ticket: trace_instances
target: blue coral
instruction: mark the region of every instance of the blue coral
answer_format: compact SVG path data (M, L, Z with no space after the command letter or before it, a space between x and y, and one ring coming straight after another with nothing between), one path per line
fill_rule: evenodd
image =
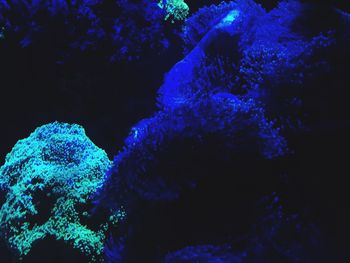
M264 111L251 100L242 101L230 94L221 93L204 99L194 100L190 103L181 105L171 110L158 112L153 117L143 120L131 129L131 133L125 142L124 149L114 157L113 166L109 172L105 185L100 194L100 204L103 206L108 204L115 208L121 205L127 205L130 196L137 194L148 200L173 200L178 198L179 194L177 186L167 182L166 175L160 178L147 178L147 171L157 160L157 154L165 149L169 143L175 140L199 140L213 134L223 139L225 147L230 148L233 155L237 151L245 151L251 154L257 154L267 159L283 156L287 151L286 142L272 122L265 118ZM148 187L148 182L153 180L156 186Z
M131 203L129 209L137 216L137 200L152 202L173 202L180 197L184 188L181 176L168 180L166 172L160 176L151 169L158 164L162 154L172 142L178 143L183 139L194 143L199 140L205 145L208 133L220 137L232 156L243 147L252 157L257 153L266 160L276 159L288 153L284 133L288 134L297 125L288 123L292 118L301 128L303 119L296 114L303 102L303 86L314 74L328 71L324 58L316 56L321 52L328 52L335 45L333 32L322 30L306 35L293 26L299 22L300 15L306 6L298 1L289 1L281 3L278 8L268 12L252 1L237 1L203 8L186 20L183 33L185 57L180 61L165 75L164 82L158 92L158 101L159 111L152 117L143 120L133 127L123 149L115 156L112 169L109 170L106 183L99 194L100 206L115 207ZM211 259L202 247L191 247L191 251L199 250L194 260L202 259L201 254ZM261 244L256 244L251 247L258 249ZM231 259L238 255L230 254ZM271 224L277 226L281 222ZM293 254L285 256L291 258Z
M253 1L234 1L203 7L186 19L190 11L184 1L119 0L114 2L102 1L0 1L0 41L13 41L23 48L34 46L48 33L55 35L56 23L60 25L58 54L61 47L69 54L72 50L82 52L100 50L113 62L138 60L150 52L158 53L170 47L179 25L184 22L182 34L184 57L165 76L157 98L158 108L153 115L143 119L132 127L123 147L110 163L105 153L89 140L80 126L57 123L41 126L28 138L17 143L0 169L0 188L5 194L6 200L0 210L0 227L2 236L17 254L26 256L35 242L51 235L90 255L95 259L103 254L110 262L136 262L133 256L139 252L133 242L138 238L149 255L158 249L159 236L141 236L152 231L152 220L161 213L157 209L165 204L177 206L187 194L202 194L198 206L204 198L210 214L210 201L222 213L233 210L232 200L214 191L206 192L215 182L216 190L232 192L232 184L244 187L237 178L249 174L248 180L258 185L265 178L271 179L277 172L268 165L277 163L290 153L288 137L304 130L305 115L302 110L305 104L311 101L308 96L313 77L331 70L325 57L338 44L335 40L342 32L319 26L306 31L299 26L310 6L299 1L283 1L269 13ZM271 254L281 261L305 262L302 258L309 253L305 248L318 249L317 236L310 225L303 226L297 214L286 213L274 192L271 203L263 208L267 215L259 218L245 238L244 249L235 249L225 235L231 235L231 225L208 245L190 243L170 249L164 246L157 256L167 262L270 262ZM99 212L105 208L109 217L99 225L98 231L92 230L82 223L83 219L93 216L88 209L79 210L93 201L97 204L94 211ZM39 222L37 215L41 212L40 202L49 201L50 209L45 222ZM342 20L348 26L348 15L333 10ZM122 222L118 231L109 231L109 225ZM199 146L195 156L185 153ZM183 217L180 203L176 211L181 211L175 220ZM340 41L348 42L345 36ZM230 168L227 174L222 170ZM131 221L125 220L129 214ZM210 171L203 172L208 166Z
M51 1L0 1L0 26L5 28L10 37L6 39L24 48L32 46L46 45L54 52L53 56L61 62L79 52L103 50L105 55L110 61L129 60L138 60L146 50L158 54L168 48L170 39L176 32L168 28L166 19L168 10L163 10L156 0L152 1L140 0L136 1L120 0L112 2L108 1L96 1L82 0L76 1L55 0ZM54 41L46 43L41 43L45 37ZM172 8L171 12L175 12L177 8ZM175 24L172 28L176 30Z

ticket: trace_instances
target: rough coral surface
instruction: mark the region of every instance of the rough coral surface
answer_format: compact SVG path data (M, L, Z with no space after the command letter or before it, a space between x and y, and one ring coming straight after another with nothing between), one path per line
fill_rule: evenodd
M179 105L171 110L159 112L149 119L145 119L132 128L130 136L126 140L126 144L123 150L115 156L112 168L108 171L109 175L101 192L103 197L101 204L125 205L125 193L129 197L136 194L147 200L172 200L177 198L179 194L176 184L167 182L167 174L162 174L159 178L155 175L147 176L148 171L152 165L158 162L159 153L165 150L171 142L178 140L205 141L206 136L214 135L223 139L223 147L230 149L232 154L247 152L259 155L266 159L272 159L284 155L287 150L286 142L275 127L273 122L265 118L263 110L255 105L252 100L242 101L230 94L222 93L210 97L205 100L192 101L192 103ZM176 180L181 181L181 175Z
M117 154L102 193L101 204L114 207L126 203L136 206L134 217L142 218L141 208L148 204L179 203L183 193L182 176L197 176L198 181L206 176L217 176L210 183L220 180L218 169L223 163L217 162L217 169L212 175L204 172L197 167L195 162L183 162L186 169L176 169L181 166L182 156L191 156L186 154L197 141L209 144L207 135L217 135L231 151L223 157L230 156L241 149L248 150L251 158L256 151L267 159L277 159L286 152L284 136L303 131L306 111L300 114L303 105L311 102L306 94L318 95L318 88L311 93L314 79L330 72L327 63L327 56L331 56L336 42L341 43L343 37L341 29L332 30L327 26L305 29L301 22L308 16L310 6L298 1L285 1L269 13L253 1L234 1L229 3L203 8L186 20L183 33L185 57L180 61L165 75L164 82L158 92L158 105L160 109L153 117L143 120L133 127L122 151ZM298 248L303 247L292 229L298 224L293 222L293 216L288 216L283 220L278 209L270 231L267 222L262 228L262 232L267 230L266 239L279 238L276 230L280 223L281 233L290 231L291 237L287 244L293 244L295 248L280 246L277 241L272 242L272 255L282 255L285 259L270 262L284 262L294 257L293 262L306 262L298 258L313 253ZM207 262L204 258L213 259L206 247L195 246L173 255L175 262L180 262L180 253L186 261L191 255L196 254L192 259ZM264 262L270 257L270 248L268 244L261 255L253 251L248 262ZM133 254L146 246L141 241L138 246L126 240L126 253ZM252 235L260 240L252 245L252 251L265 245L265 232ZM180 222L183 215L181 211L169 219L171 227L165 227L159 232L172 227ZM144 250L158 250L166 238L160 235L159 239ZM219 256L230 256L229 260L217 262L236 262L232 258L236 256L237 249L233 248ZM147 216L153 212L146 211L145 228L153 228L147 223L162 216L162 212L151 218ZM114 249L115 258L122 257L124 245L117 243ZM135 234L135 240L143 240L142 236L156 236L150 232L139 231L139 235ZM340 15L336 9L327 10L339 20ZM233 204L228 204L223 210L226 218ZM193 221L193 228L204 219ZM302 238L317 236L303 233ZM158 229L162 223L160 219L154 227ZM226 236L228 232L226 228L219 237ZM218 203L225 203L226 199L218 199ZM141 205L133 203L138 197ZM187 236L183 239L192 245ZM314 242L307 239L305 243L311 244ZM251 160L247 166L255 166ZM177 238L182 235L174 231ZM277 120L274 124L267 119ZM284 179L277 179L281 185ZM225 221L220 218L218 225ZM214 148L202 151L207 153ZM171 150L178 154L170 155ZM170 251L167 246L163 251ZM216 157L221 158L220 151ZM268 215L274 218L275 213ZM185 140L188 144L180 144ZM202 158L208 162L212 160ZM308 262L319 262L314 260Z
M171 19L170 20L174 23L175 21L187 19L186 18L189 13L189 8L187 4L182 0L160 0L158 4L161 8L165 10L167 14L166 13L165 20Z
M28 49L37 46L49 32L56 36L55 52L65 50L63 58L71 53L100 50L98 57L107 57L122 68L133 60L151 57L175 43L175 30L184 20L183 37L184 57L169 71L158 94L158 109L151 107L136 119L144 119L134 125L121 150L110 164L104 152L93 145L80 126L55 123L41 127L28 138L18 142L0 170L0 189L6 200L0 211L0 234L18 255L32 255L38 241L50 236L56 239L53 247L62 241L95 259L105 256L107 262L315 262L344 262L343 249L332 249L344 241L336 242L331 233L341 234L348 240L346 207L347 193L342 174L347 162L340 149L347 149L349 123L346 109L347 71L349 63L349 15L326 5L311 4L295 0L281 1L278 7L268 12L253 0L236 0L202 8L187 19L188 7L183 0L60 1L0 1L0 44L19 43L19 49ZM120 100L115 92L120 89L137 86L127 95L141 97L154 92L161 79L150 89L144 84L169 68L156 71L156 60L147 61L136 71L132 67L115 71L117 82L105 81L105 72L90 86L87 107L105 125L103 130L121 127L119 118L93 110L111 105L110 111L115 113ZM109 212L106 220L97 219L88 208L97 191L95 212ZM138 111L134 101L126 106L121 116L132 119L129 112ZM109 222L116 225L128 212L128 220L116 229L109 229ZM113 89L104 92L98 88L111 85ZM101 126L92 120L93 129L99 130ZM79 69L86 64L77 59ZM196 1L201 4L220 1ZM50 23L59 24L60 32ZM79 99L83 92L77 92Z
M300 13L307 7L297 1L283 2L274 10L267 12L253 1L235 1L203 8L186 20L183 31L184 45L186 56L180 61L166 74L163 84L158 92L159 106L168 107L184 102L192 97L205 92L228 92L261 101L268 106L282 104L300 95L303 85L311 76L327 70L326 61L316 56L321 52L327 52L334 44L334 33L325 29L316 31L306 37L301 30L292 25L299 23Z
M21 256L28 254L34 242L52 236L58 240L63 240L85 253L94 256L100 254L103 248L105 225L101 225L97 232L80 223L81 216L89 217L89 211L84 208L89 202L91 196L103 183L106 170L109 168L110 162L105 152L96 146L86 135L84 130L81 126L55 122L39 127L27 138L18 141L6 158L5 164L0 168L0 188L6 192L6 200L0 210L0 221L1 235L8 243L11 248ZM40 218L46 218L45 222L39 222Z

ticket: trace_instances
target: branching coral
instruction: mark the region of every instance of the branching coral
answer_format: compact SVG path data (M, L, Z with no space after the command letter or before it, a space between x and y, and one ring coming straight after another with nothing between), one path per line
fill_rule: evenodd
M28 254L34 242L43 239L48 236L52 236L59 240L64 240L83 252L94 257L102 252L104 244L104 233L107 229L107 223L101 222L99 231L93 231L79 221L84 217L89 217L88 205L91 195L103 184L105 177L105 172L111 164L105 152L94 145L86 135L84 130L81 126L55 122L37 128L28 138L18 141L6 158L5 164L0 168L0 188L6 192L6 200L0 211L0 221L1 235L15 252L21 256Z

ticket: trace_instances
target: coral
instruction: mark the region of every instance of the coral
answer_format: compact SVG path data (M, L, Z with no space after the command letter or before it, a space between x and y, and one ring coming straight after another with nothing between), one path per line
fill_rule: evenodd
M166 25L165 19L177 20L185 17L188 11L187 6L184 2L170 0L166 11L157 5L157 1L140 0L134 1L129 0L107 1L91 1L87 0L71 1L55 0L57 1L34 1L29 3L25 1L0 1L0 25L5 27L10 37L8 41L25 48L32 46L39 46L44 45L50 47L57 62L62 63L80 52L104 51L104 56L112 61L138 60L146 51L157 54L168 48L170 42L169 37L175 35L175 26L170 27Z
M107 262L112 263L118 262L122 262L123 256L123 251L125 248L125 238L120 238L120 239L116 241L111 237L107 240L104 250L105 257L107 261Z
M292 86L297 87L301 85L305 82L305 78L317 69L320 70L319 64L323 62L312 60L314 55L321 50L325 51L329 47L334 43L334 37L327 31L323 31L317 32L313 35L306 37L298 30L294 28L298 21L298 16L306 7L297 1L291 1L289 2L283 2L275 9L268 13L258 21L259 23L253 26L242 35L239 44L242 54L240 65L239 73L244 82L253 89L271 90L279 86Z
M102 253L104 242L104 234L108 225L101 222L99 231L93 231L79 221L84 217L89 217L88 205L92 194L103 184L105 177L105 172L111 164L105 152L94 145L86 135L84 130L81 126L55 122L37 128L28 138L18 141L6 158L5 164L0 168L0 188L6 192L6 200L0 210L0 221L1 235L15 252L21 256L28 254L34 243L48 236L52 236L58 240L63 240L85 253L93 257ZM124 216L120 213L120 218Z
M166 20L170 19L172 23L179 20L185 20L189 13L189 8L187 4L182 0L160 0L158 4L158 6L166 11L167 15L165 16L165 20Z
M34 46L49 35L57 35L58 44L52 50L70 53L72 49L80 52L100 50L113 62L132 61L168 48L179 26L184 23L182 35L184 56L165 76L163 84L158 92L158 108L153 114L134 125L121 150L110 163L106 154L89 140L81 127L57 122L40 127L26 139L18 141L0 169L0 188L5 196L0 212L0 234L19 257L27 255L35 243L50 236L63 241L95 260L104 256L110 262L166 262L332 262L323 259L321 240L317 230L319 226L301 217L301 210L310 204L304 200L305 193L288 194L298 175L301 181L330 182L327 175L341 173L334 161L326 164L330 155L340 157L336 144L345 145L336 130L348 125L348 117L342 106L346 105L347 95L340 89L345 87L346 69L338 61L348 62L349 16L328 6L305 3L297 0L281 1L278 7L268 12L252 0L231 1L202 8L188 18L189 8L183 0L53 1L19 1L0 1L0 44L13 42L25 49ZM298 136L304 136L304 122L310 113L314 113L314 133L299 142ZM302 199L300 203L285 205L278 194L262 198L278 188L290 199ZM147 75L152 69L142 70L149 60L132 71L127 67L120 70L134 76ZM330 193L319 206L327 206L332 198ZM310 196L316 191L313 182L306 191ZM255 205L258 201L263 214L258 218ZM327 17L326 22L315 19L319 12ZM333 133L330 142L323 142L330 129ZM107 211L102 218L93 219L97 213ZM298 156L293 149L308 149ZM113 122L107 117L100 121ZM325 178L318 177L318 170ZM326 75L332 70L338 73ZM291 178L292 183L283 184Z
M101 206L110 205L115 208L121 205L127 205L130 196L137 194L147 200L175 200L179 195L177 183L181 183L181 177L177 177L178 182L167 182L167 175L155 176L147 175L148 170L156 163L159 155L171 142L179 140L205 140L206 136L214 134L222 139L224 148L230 149L232 154L239 152L247 152L251 154L257 154L267 159L272 159L283 155L286 151L286 142L279 134L273 123L265 118L263 110L251 101L242 101L229 94L221 93L202 99L194 100L189 103L183 104L171 110L158 112L153 117L145 119L132 128L130 136L126 140L124 149L114 157L113 166L108 173L108 177L99 197ZM123 189L122 192L116 189Z
M181 223L192 215L181 210L171 209L175 203L186 200L186 193L190 192L202 195L199 202L192 205L202 207L204 215L214 220L216 212L209 216L208 204L212 203L219 207L217 213L224 213L230 219L232 209L228 207L223 208L225 204L232 206L232 199L240 200L235 189L243 181L255 178L262 181L265 176L262 163L267 163L284 155L287 151L286 142L272 122L265 118L263 110L251 100L242 101L230 94L222 93L191 101L170 110L157 112L153 117L143 120L133 127L123 149L115 156L112 168L107 172L108 178L96 197L98 208L117 209L121 206L125 207L129 219L118 234L114 236L115 239L124 238L126 242L111 244L105 252L112 262L138 262L142 259L153 263L156 242L163 243L163 250L174 234L170 228L176 222L163 215L172 215L176 218L181 217ZM261 167L254 170L247 167L243 171L240 162L244 163L248 158L253 167ZM202 233L213 233L216 223L212 220L211 230L203 229ZM181 228L178 239L181 240L183 232L191 229ZM196 214L192 216L202 222L207 220ZM162 212L165 204L169 204L169 211ZM212 182L203 190L203 182ZM225 231L226 236L230 230L230 228ZM147 240L151 234L151 239Z
M230 33L231 27L232 24L236 24L236 18L240 16L240 12L236 8L230 11L222 18L215 22L217 22L207 33L186 57L173 66L173 67L165 76L164 82L158 91L158 103L161 108L169 108L176 107L177 104L182 103L186 103L187 100L191 100L191 97L196 96L197 91L191 84L198 86L202 85L200 77L197 73L199 68L203 64L206 59L207 48L217 43L221 36L225 36Z
M198 43L203 37L207 33L223 18L232 10L237 8L237 3L233 1L227 2L222 2L221 4L217 5L206 6L201 8L187 19L183 27L183 31L182 35L184 42L184 50L185 54L189 53Z
M182 206L184 193L202 194L199 199L207 204L211 202L225 207L218 211L228 216L233 207L225 198L229 199L232 189L224 187L240 176L239 172L229 180L219 166L226 162L217 161L226 158L236 167L232 157L243 156L250 160L237 170L246 171L250 165L255 166L256 155L260 156L264 165L288 153L284 136L295 127L300 131L304 120L298 114L313 77L328 71L326 60L335 43L335 33L325 26L309 31L300 26L308 11L309 6L296 1L285 1L269 13L252 1L236 1L203 8L186 20L183 33L185 56L165 75L164 82L158 92L159 111L152 117L143 120L133 127L123 149L115 156L112 167L108 172L108 178L98 197L98 205L115 209L122 205L126 206L135 223L126 230L126 243L113 245L108 253L118 261L123 261L123 257L137 261L133 254L155 257L136 249L142 246L150 253L166 238L160 234L146 245L142 245L155 227L165 231L188 215L176 206ZM301 225L297 216L283 213L279 206L272 209L264 207L270 214L255 225L244 245L246 249L235 253L229 250L213 255L222 246L192 246L168 255L168 262L181 262L180 260L232 262L234 258L243 262L284 262L291 259L297 262L308 257L308 251L302 249L303 245L312 247L316 235L311 226L306 226L306 232L299 231ZM204 151L209 157L198 160L215 163L216 169L204 163L198 164L192 154L186 154L199 144L208 146ZM164 203L179 209L171 215L177 219L165 218L170 221L169 225L160 221L153 226L151 222L162 216ZM199 188L204 177L213 185L217 183L219 189L227 192L224 198L210 187L200 192ZM210 136L215 137L214 143L223 151L208 153L217 149L210 144ZM235 227L230 227L215 237L219 240ZM278 242L285 233L287 243L292 247ZM172 250L164 245L158 255ZM257 171L249 170L249 174L265 174L261 169ZM211 167L209 173L197 167ZM209 192L217 196L205 199ZM209 235L216 231L206 230L202 231ZM193 207L203 205L199 200ZM259 179L249 178L257 184ZM215 173L215 179L207 179ZM206 219L199 218L194 224ZM218 219L219 224L226 220ZM157 214L157 207L162 211Z
M100 26L100 20L93 10L96 6L96 1L74 1L70 3L66 1L34 1L30 3L21 1L0 1L1 23L6 26L9 32L16 34L19 39L19 44L23 47L27 47L36 42L41 34L49 34L51 30L56 30L54 21L63 25L71 25L71 33L80 31L81 35L75 35L75 41L70 44L78 46L82 49L90 47L94 44L94 39L96 40L104 36L105 34ZM67 38L69 29L64 26L65 32ZM60 32L56 31L55 33L62 33L62 28ZM63 38L58 41L64 41ZM72 17L70 14L74 14Z
M251 98L264 104L268 112L273 114L273 118L287 119L288 114L293 114L300 110L291 102L300 99L305 91L304 83L322 73L326 73L329 68L324 56L319 56L320 52L327 53L333 48L335 43L334 32L324 29L306 35L297 26L300 22L300 14L308 7L296 1L282 2L278 7L269 12L264 11L261 7L251 2L237 1L203 8L189 18L185 24L183 34L186 52L186 56L179 62L166 74L163 84L158 92L158 101L161 108L170 108L179 103L184 103L192 97L204 93L228 92L246 98ZM207 19L209 23L203 23ZM298 126L295 122L292 126Z
M169 47L170 43L165 25L165 18L168 13L158 6L156 1L149 1L145 0L133 1L121 0L117 2L117 8L120 14L113 19L113 26L112 43L114 47L114 53L111 57L112 60L130 60L139 59L147 51L152 51L158 54Z

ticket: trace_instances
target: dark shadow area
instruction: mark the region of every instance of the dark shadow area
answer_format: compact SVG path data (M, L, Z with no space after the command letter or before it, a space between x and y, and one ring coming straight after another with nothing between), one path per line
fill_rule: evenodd
M263 197L281 189L282 183L279 168L275 168L276 162L265 161L260 157L240 152L231 155L222 140L214 135L202 139L205 143L195 142L194 140L174 141L164 150L157 154L155 165L140 179L143 183L136 183L135 187L139 194L146 196L145 200L141 198L134 210L134 214L129 215L125 227L127 239L126 244L126 262L159 262L163 255L190 245L223 244L235 244L235 247L244 247L247 233L249 233L261 214L257 208L259 202ZM169 201L164 198L164 192L172 192L174 196L178 196L177 200ZM154 191L152 196L156 199L147 200L150 191Z
M89 256L85 256L82 252L81 254L78 249L74 249L69 245L62 241L58 241L52 238L48 237L43 240L41 240L34 244L32 248L30 253L26 256L24 258L22 262L25 263L45 263L49 262L58 263L65 262L69 263L82 262L89 262Z

